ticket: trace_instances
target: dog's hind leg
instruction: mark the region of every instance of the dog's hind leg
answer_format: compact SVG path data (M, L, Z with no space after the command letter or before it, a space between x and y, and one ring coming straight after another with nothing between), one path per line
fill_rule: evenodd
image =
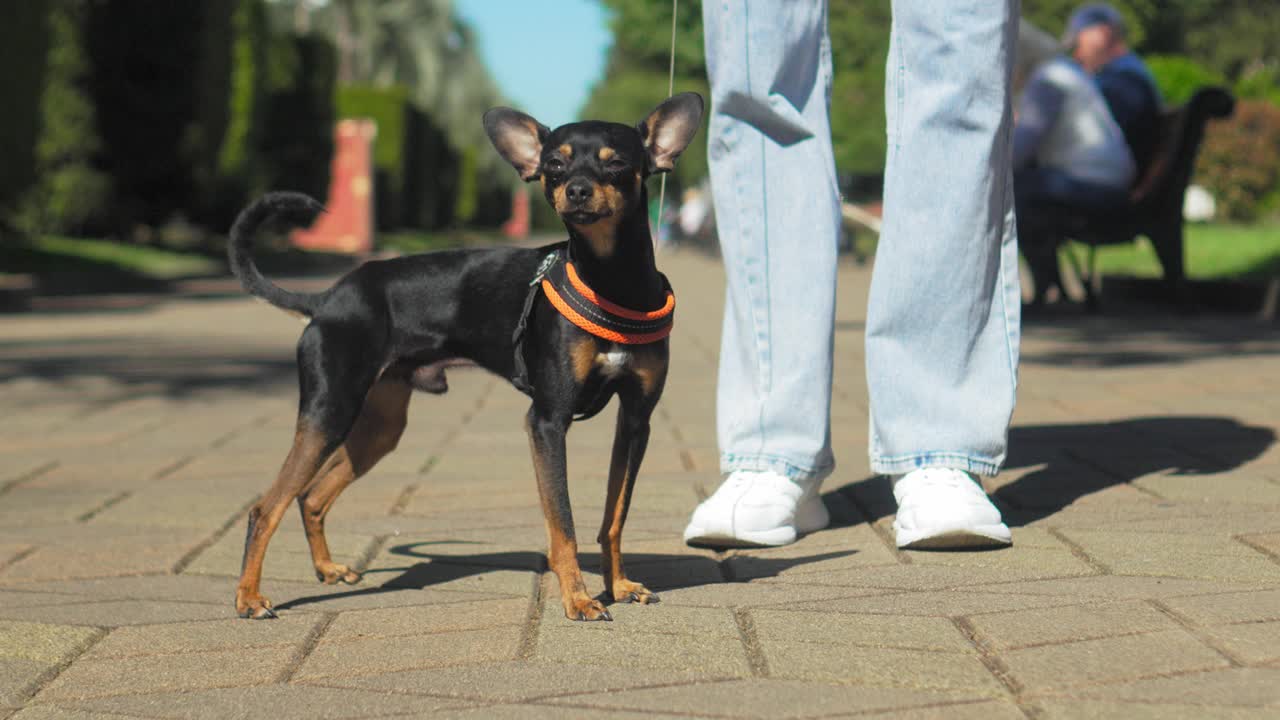
M601 559L604 581L614 600L619 602L658 603L659 597L641 584L627 579L623 566L621 544L622 533L639 468L647 447L650 430L649 418L654 403L646 399L635 399L631 395L619 393L620 403L610 466L604 515L598 538L602 550Z
M291 449L274 483L265 495L250 509L246 534L246 541L241 575L236 594L236 609L241 616L258 619L275 616L269 601L260 594L262 567L268 543L289 504L308 481L315 477L340 440L329 437L304 417L300 417Z
M358 329L321 326L315 322L304 331L298 346L298 358L301 402L293 445L274 483L264 496L250 508L242 570L236 593L236 609L241 616L256 618L274 617L270 602L260 593L262 567L268 543L289 505L332 461L333 454L343 443L360 413L365 398L377 375L377 360L367 356L371 343Z
M333 563L324 533L325 518L338 496L346 487L369 471L380 460L395 449L407 423L407 411L412 391L409 385L400 380L384 378L375 384L368 394L360 415L343 445L334 454L329 466L301 491L297 499L318 579L327 584L359 582L361 575L347 566Z

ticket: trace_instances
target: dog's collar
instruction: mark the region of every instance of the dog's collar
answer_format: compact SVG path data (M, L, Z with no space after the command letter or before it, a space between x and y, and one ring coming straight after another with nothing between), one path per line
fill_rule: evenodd
M515 359L513 384L528 395L532 393L524 355L523 338L539 290L558 312L577 327L599 338L622 344L649 344L666 338L673 328L675 301L674 294L666 277L660 274L664 287L664 305L657 310L634 310L616 304L598 294L582 281L567 252L567 247L561 246L551 251L544 259L529 284L530 289L513 336Z
M618 305L598 294L581 280L572 261L556 252L554 258L540 274L541 289L554 308L577 327L599 338L622 344L649 344L666 338L673 328L675 296L663 275L665 301L662 307L655 310L635 310Z

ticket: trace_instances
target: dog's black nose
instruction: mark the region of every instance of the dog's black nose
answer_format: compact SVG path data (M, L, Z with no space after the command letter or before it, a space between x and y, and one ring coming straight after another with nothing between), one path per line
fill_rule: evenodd
M593 193L593 186L589 181L582 179L576 179L569 182L565 188L565 192L567 200L572 203L579 204L583 203L590 199Z

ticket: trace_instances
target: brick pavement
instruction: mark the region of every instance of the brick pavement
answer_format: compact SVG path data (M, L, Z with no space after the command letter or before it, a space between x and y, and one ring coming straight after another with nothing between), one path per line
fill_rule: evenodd
M672 370L626 532L631 574L664 594L661 606L616 606L613 624L566 622L541 553L545 542L520 416L526 404L516 392L480 372L455 372L447 397L416 397L402 448L343 496L329 522L334 556L367 571L362 585L336 588L315 583L298 520L291 513L269 549L263 589L282 612L278 622L235 619L232 602L247 506L272 478L290 441L295 396L292 353L297 321L241 297L103 303L103 309L0 317L0 718L453 717L976 717L1275 717L1280 711L1280 341L1275 329L1234 317L1180 318L1146 310L1028 325L1010 469L989 483L1015 531L1013 549L975 553L898 552L891 543L892 502L887 483L866 473L866 401L860 345L867 271L851 265L841 268L833 435L841 465L824 487L835 525L784 549L716 554L683 547L678 534L697 499L716 487L713 393L722 279L716 260L681 252L662 259L682 299ZM570 438L571 480L581 537L591 539L602 507L612 423L605 419L576 427ZM586 543L583 567L594 568L599 555Z

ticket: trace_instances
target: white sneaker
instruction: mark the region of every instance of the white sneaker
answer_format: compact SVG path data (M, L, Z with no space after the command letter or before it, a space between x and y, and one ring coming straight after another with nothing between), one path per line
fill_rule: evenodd
M893 491L899 507L893 525L896 532L896 543L899 548L922 549L945 549L1011 545L1011 532L1002 520L1000 513L973 476L963 471L938 467L928 467L893 477Z
M779 546L794 542L798 533L812 532L826 527L830 521L830 516L818 493L819 482L807 488L775 472L738 470L732 473L714 494L696 508L684 533L685 543L721 547Z

